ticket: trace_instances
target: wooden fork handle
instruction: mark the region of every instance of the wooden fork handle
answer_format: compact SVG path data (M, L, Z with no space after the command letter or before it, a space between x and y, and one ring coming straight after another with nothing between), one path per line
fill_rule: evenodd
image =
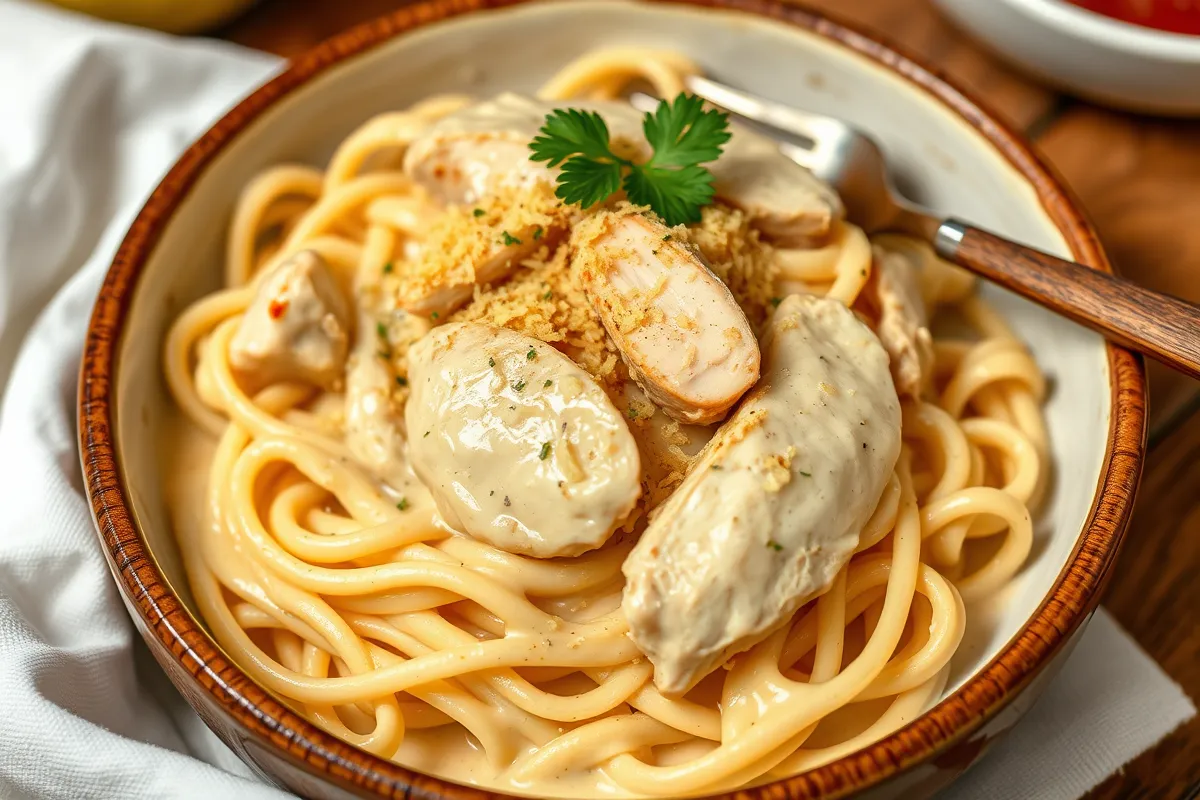
M935 249L940 256L1100 333L1113 341L1150 356L1191 377L1200 379L1200 306L1171 296L1151 291L1121 278L1020 245L988 232L952 219L942 223L934 238Z

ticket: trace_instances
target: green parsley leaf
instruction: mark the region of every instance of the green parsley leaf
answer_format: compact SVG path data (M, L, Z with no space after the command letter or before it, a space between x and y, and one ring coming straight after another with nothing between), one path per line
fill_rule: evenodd
M694 165L677 169L656 168L650 164L633 169L625 178L624 188L629 199L633 204L649 206L669 225L699 222L701 218L701 207L711 204L713 198L712 175L706 168Z
M393 262L389 261L383 266L382 271L385 274L390 274L394 271L394 266Z
M551 451L552 446L550 442L542 443L541 449L539 453L539 459L544 461L548 457Z
M522 240L513 236L507 231L502 231L502 241L507 246L518 245L522 243Z
M537 359L537 354L535 348L531 347L529 351L527 352L526 356L527 360L531 361Z
M556 167L576 155L591 159L615 159L609 148L609 131L605 122L598 113L569 108L555 110L548 114L538 137L534 138L530 144L533 161L546 161L550 167Z
M386 339L388 336L388 329L385 323L381 322L377 322L376 329L377 335L381 338Z
M539 135L530 144L531 160L561 168L555 195L564 201L587 208L601 202L622 188L632 203L649 206L669 225L700 221L700 209L713 201L712 174L700 164L717 159L730 137L727 114L704 108L702 100L682 93L673 101L661 100L656 110L644 117L643 130L655 153L642 165L616 155L610 147L608 126L597 113L572 108L555 110L547 116Z
M802 471L800 471L799 474L805 477L812 477L812 474L808 472Z
M552 384L552 380L548 379L544 381L544 388L549 388Z
M397 508L401 511L405 510L409 507L409 503L406 498L402 497L397 504Z
M636 419L638 415L638 412L636 408L632 406L627 409L627 415L629 419Z
M619 162L601 162L577 156L564 164L555 193L560 199L569 204L577 204L586 209L600 203L619 190L621 186L622 166Z
M511 387L517 392L521 392L526 386L526 382L523 380L521 380L516 383Z
M551 290L548 290L543 296L543 300L548 300L552 299L553 294Z
M654 112L645 116L643 131L654 152L651 163L656 166L671 166L684 167L716 160L721 155L722 147L730 138L727 115L714 110L705 110L702 99L682 93L671 103L661 102Z
M768 540L767 545L770 548L778 552L782 551L784 549L782 545L778 543L773 540Z
M534 231L532 235L532 239L536 241L542 238L544 231L542 227L538 226Z
M440 314L436 311L435 311L431 313L430 317L433 321L434 320L438 319L439 315Z
M485 210L481 208L476 208L473 210L473 214L476 218L481 217L485 214Z
M495 367L495 362L496 364L495 359L490 357L488 363L490 368L491 367Z
M783 298L777 297L773 297L769 300L773 307L778 307L781 303Z

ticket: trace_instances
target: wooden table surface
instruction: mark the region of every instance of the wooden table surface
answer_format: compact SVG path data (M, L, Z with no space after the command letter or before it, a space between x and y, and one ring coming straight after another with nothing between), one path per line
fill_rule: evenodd
M1096 225L1109 254L1121 273L1147 286L1200 302L1200 124L1141 117L1105 110L1059 94L1009 68L939 16L927 0L806 0L807 4L866 28L922 57L970 89L1000 115L1030 136L1079 196ZM1151 448L1130 532L1103 605L1193 699L1200 699L1200 629L1195 620L1200 603L1200 451L1200 385L1149 362L1151 385ZM289 57L348 27L402 5L401 0L264 0L245 16L217 33L226 39ZM1091 799L1189 797L1200 777L1200 721L1197 717L1098 787Z

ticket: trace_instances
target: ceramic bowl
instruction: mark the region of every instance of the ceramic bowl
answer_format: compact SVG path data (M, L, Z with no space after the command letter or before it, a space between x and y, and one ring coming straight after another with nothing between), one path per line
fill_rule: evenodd
M1034 74L1066 90L1100 103L1134 111L1174 115L1200 115L1200 36L1169 33L1118 21L1058 0L934 0L944 13L1005 57Z
M531 91L557 67L579 53L602 45L638 43L684 51L717 78L803 108L842 116L878 137L911 193L934 209L971 219L1013 238L1108 271L1108 263L1076 203L1024 143L972 100L916 62L858 33L790 5L745 0L524 2L520 0L442 0L417 3L328 41L247 98L185 152L137 217L107 276L91 322L80 383L80 425L84 472L103 546L134 620L176 686L229 746L267 778L309 797L488 797L488 793L390 764L320 731L252 682L217 646L195 615L168 520L157 453L171 405L160 372L161 341L170 320L189 302L219 285L224 235L236 196L249 175L284 160L324 164L337 142L366 118L437 92ZM1140 359L1094 335L992 286L983 290L1027 341L1053 388L1046 407L1055 471L1052 491L1039 517L1032 557L1011 585L986 608L973 609L972 632L956 657L946 694L932 710L874 745L792 779L748 790L741 797L831 798L865 790L870 797L924 797L951 780L1017 719L1068 652L1094 607L1126 526L1144 452L1144 381Z

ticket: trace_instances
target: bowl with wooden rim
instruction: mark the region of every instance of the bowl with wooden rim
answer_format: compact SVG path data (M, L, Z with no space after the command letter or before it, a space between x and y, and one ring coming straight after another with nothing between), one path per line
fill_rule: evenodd
M414 3L317 46L241 102L184 152L137 216L107 275L90 324L79 389L82 462L101 544L134 621L172 682L227 745L266 779L309 797L499 797L454 775L422 775L326 734L254 681L219 647L197 614L171 530L158 449L171 424L171 403L159 369L164 331L187 304L220 286L224 230L245 180L265 168L286 161L324 165L338 142L372 115L408 106L430 94L462 92L485 97L506 90L531 93L557 68L582 52L606 46L638 45L684 52L716 78L791 105L843 118L876 136L909 191L934 210L971 219L1003 234L1106 272L1110 267L1078 204L1027 144L968 95L919 63L864 34L796 6L750 0L524 2L520 0L441 0ZM1127 526L1144 453L1145 385L1140 358L991 285L980 290L1022 337L1049 381L1045 409L1053 480L1037 515L1032 553L1016 577L987 608L972 611L979 620L955 656L946 690L927 712L859 750L797 775L744 790L740 797L926 797L961 773L1021 716L1070 651L1095 608Z

